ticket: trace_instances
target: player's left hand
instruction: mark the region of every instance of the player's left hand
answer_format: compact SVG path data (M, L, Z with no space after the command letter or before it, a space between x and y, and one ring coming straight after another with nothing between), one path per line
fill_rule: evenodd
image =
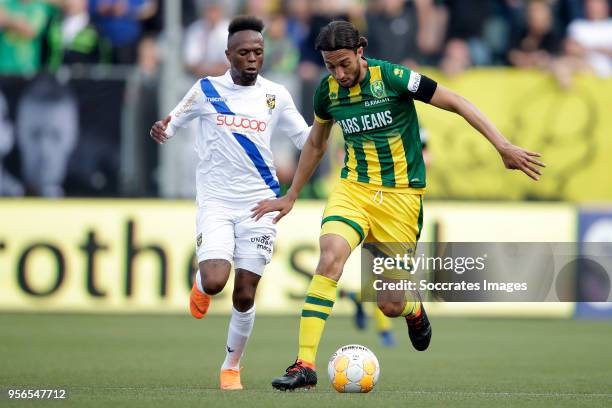
M509 169L519 170L523 172L531 178L537 181L542 173L538 167L546 167L546 165L536 158L542 157L540 153L532 152L509 143L503 146L498 150L506 168Z
M266 214L271 212L278 211L278 215L271 221L275 224L288 213L291 211L295 202L295 198L289 195L285 195L285 196L275 199L260 201L255 207L251 209L252 213L251 218L255 218L256 221Z

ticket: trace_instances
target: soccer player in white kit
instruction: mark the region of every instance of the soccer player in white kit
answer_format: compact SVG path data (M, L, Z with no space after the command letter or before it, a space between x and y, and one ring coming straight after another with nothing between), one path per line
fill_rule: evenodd
M270 144L271 135L278 131L291 138L296 146L301 149L309 135L309 128L285 87L262 77L258 74L263 62L264 43L262 34L263 22L252 16L238 16L229 24L226 54L231 67L223 76L203 78L197 81L169 116L153 125L150 136L161 145L194 118L199 118L201 131L197 138L196 149L199 156L196 179L197 191L196 249L199 265L190 298L190 309L193 316L200 319L207 313L212 296L222 291L228 281L232 261L236 270L233 297L233 308L229 326L225 360L220 373L221 389L242 389L239 363L254 324L255 312L254 298L257 286L266 265L271 260L276 231L273 221L275 214L269 214L258 221L251 218L251 208L264 199L280 197L280 187L275 172Z

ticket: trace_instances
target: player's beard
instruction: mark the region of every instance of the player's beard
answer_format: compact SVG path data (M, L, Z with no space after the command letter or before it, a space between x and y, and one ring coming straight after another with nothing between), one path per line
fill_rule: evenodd
M258 75L258 72L253 73L249 72L243 71L241 76L244 83L248 83L251 84L255 83L256 80Z
M349 88L351 88L358 84L361 76L361 65L358 60L357 71L355 77L353 81L348 87Z

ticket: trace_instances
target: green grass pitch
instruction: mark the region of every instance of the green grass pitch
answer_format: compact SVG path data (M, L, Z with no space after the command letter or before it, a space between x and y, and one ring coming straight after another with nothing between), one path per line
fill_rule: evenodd
M281 373L296 355L298 317L258 316L243 365L243 383L247 389L241 392L222 392L218 390L218 370L223 358L228 316L210 316L200 321L184 316L1 314L0 319L0 385L4 395L0 396L0 406L111 407L132 406L149 408L175 406L221 407L439 407L612 407L612 324L608 322L589 322L564 320L432 318L434 334L430 350L420 353L411 349L403 322L396 321L397 348L390 349L381 347L373 330L356 331L348 317L330 317L319 352L319 385L315 390L287 393L272 390L270 380ZM339 394L331 389L326 371L327 359L337 347L351 343L365 344L376 353L381 364L381 378L375 390L369 394ZM23 388L65 388L68 392L68 400L51 402L8 401L5 389L17 386Z

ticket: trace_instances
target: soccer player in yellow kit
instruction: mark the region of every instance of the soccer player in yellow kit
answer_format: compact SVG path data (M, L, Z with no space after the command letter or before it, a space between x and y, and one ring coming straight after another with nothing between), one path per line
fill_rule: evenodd
M300 191L319 163L326 149L332 123L337 122L342 127L345 144L345 165L341 172L341 179L330 196L323 216L320 240L320 257L316 272L308 288L300 322L298 357L283 376L273 379L272 387L282 390L314 387L317 382L315 367L316 353L325 325L337 295L337 282L341 276L345 262L358 244L400 243L414 249L419 237L423 221L422 199L426 183L417 116L414 104L415 99L460 115L491 142L498 152L506 168L519 170L538 181L543 163L538 160L540 155L513 145L499 132L488 118L466 99L439 85L435 81L405 67L363 56L367 41L350 22L333 21L321 30L316 43L330 74L322 80L314 95L315 121L308 140L304 146L292 185L285 196L274 200L261 201L253 210L253 216L257 218L269 212L279 211L275 223L290 211ZM405 298L394 300L377 299L378 306L387 317L405 317L412 346L421 351L428 348L431 337L431 326L417 292Z

